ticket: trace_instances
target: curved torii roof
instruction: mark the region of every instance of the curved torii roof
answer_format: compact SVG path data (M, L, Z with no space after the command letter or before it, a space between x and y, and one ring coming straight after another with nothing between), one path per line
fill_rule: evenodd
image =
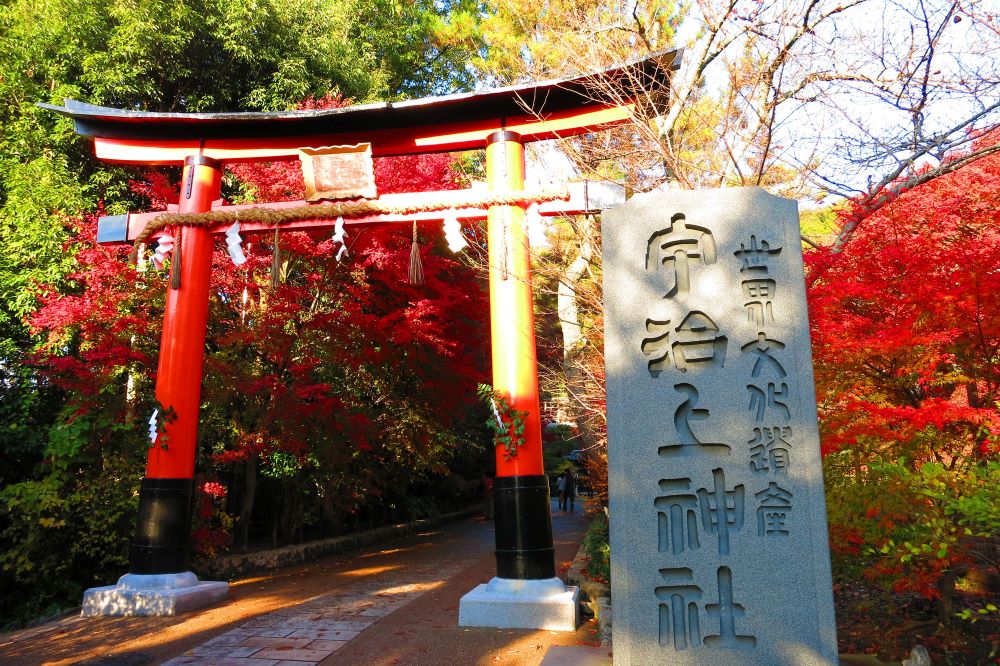
M456 151L483 147L487 135L502 129L518 132L528 141L571 136L627 122L637 97L645 92L659 96L667 90L671 73L679 67L681 50L655 52L646 58L575 78L513 86L482 92L456 94L398 102L369 104L334 109L267 112L173 113L135 111L92 105L69 99L61 106L46 104L38 105L74 119L76 132L94 140L97 157L106 161L142 164L181 164L186 156L199 153L224 161L297 159L298 148L371 143L374 156Z

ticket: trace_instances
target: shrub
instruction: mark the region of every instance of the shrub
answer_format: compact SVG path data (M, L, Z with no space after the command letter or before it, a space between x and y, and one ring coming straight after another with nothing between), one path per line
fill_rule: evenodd
M608 584L610 580L610 552L608 526L607 518L601 511L590 524L583 540L584 551L589 559L585 572L588 577L596 581Z

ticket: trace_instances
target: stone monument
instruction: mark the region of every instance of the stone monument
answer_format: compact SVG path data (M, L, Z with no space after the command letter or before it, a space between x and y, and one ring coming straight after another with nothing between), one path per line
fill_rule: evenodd
M797 204L753 188L641 194L603 216L603 245L614 660L616 665L693 664L757 664L765 666L838 663L827 530Z

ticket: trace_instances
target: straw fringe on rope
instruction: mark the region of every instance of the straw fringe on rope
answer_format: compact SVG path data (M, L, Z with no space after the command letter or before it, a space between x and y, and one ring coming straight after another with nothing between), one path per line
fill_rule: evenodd
M430 201L417 204L388 204L375 200L316 204L284 209L262 208L252 208L235 211L219 210L201 213L164 213L151 220L134 241L136 247L161 229L168 226L215 226L236 221L261 223L277 227L294 222L342 217L347 219L375 215L398 215L466 208L484 208L509 205L525 205L560 200L569 200L570 196L568 189L553 191L518 191L506 193L490 193L462 200Z
M418 228L417 223L414 219L412 229L412 240L408 278L410 285L424 285L425 279L418 240Z
M172 255L170 279L170 285L172 289L177 290L181 288L181 264L182 244L183 236L181 227L176 230L175 243Z

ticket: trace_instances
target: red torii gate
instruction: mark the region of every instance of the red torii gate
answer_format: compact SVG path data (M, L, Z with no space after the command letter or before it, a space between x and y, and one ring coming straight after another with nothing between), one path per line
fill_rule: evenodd
M370 143L373 157L486 148L487 184L491 195L522 195L524 204L488 206L489 283L494 387L517 410L527 413L523 445L508 459L502 446L496 452L495 513L497 579L539 581L555 578L548 485L543 468L529 250L524 225L525 205L532 197L524 191L524 142L571 136L601 130L631 120L639 97L652 91L666 92L671 72L679 66L680 51L670 51L579 78L503 88L491 91L333 109L267 113L155 113L107 108L66 100L63 106L39 105L73 118L77 133L93 140L97 158L111 162L148 165L184 165L179 213L287 207L305 202L223 207L219 199L223 163L299 159L299 148ZM151 447L141 488L137 527L130 558L130 572L115 586L87 591L85 614L173 614L225 595L225 584L200 583L188 569L194 466L213 244L226 225L214 227L187 226L180 241L179 288L168 288L156 385L156 399L177 416L160 430L171 438L169 448ZM156 213L101 218L98 242L126 242L136 239ZM434 198L454 202L456 217L482 219L481 195L467 191L433 193ZM344 220L348 225L442 219L441 212L406 214L378 213ZM578 191L569 201L542 205L542 214L577 213L591 208ZM332 218L282 224L282 230L332 227ZM427 194L390 195L374 201L419 202ZM274 225L244 223L243 232L272 230Z

